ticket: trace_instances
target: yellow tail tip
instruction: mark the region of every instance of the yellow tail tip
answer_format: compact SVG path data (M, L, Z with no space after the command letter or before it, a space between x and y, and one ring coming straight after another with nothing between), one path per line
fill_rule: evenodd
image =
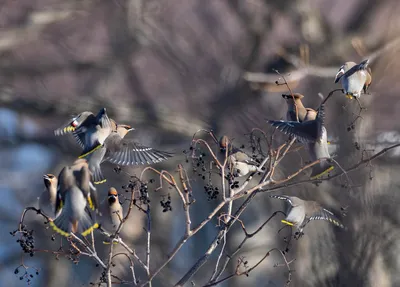
M56 232L63 236L68 237L70 236L70 233L64 231L59 228L55 225L53 221L50 221L50 225L53 229Z
M110 241L103 241L103 244L108 245L110 245ZM116 241L112 241L114 245L117 244L119 243Z
M63 130L63 132L67 133L65 132L71 132L75 130L75 128L71 126L67 126L69 127L65 127Z
M92 153L98 149L102 147L102 145L100 144L94 148L86 153L83 154L78 157L80 159L84 158L88 155Z
M83 232L80 234L85 237L86 236L92 232L93 230L98 228L99 226L98 222L97 224L96 222L94 225Z
M87 199L90 209L93 210L95 209L93 202L89 194L87 198Z
M281 222L290 226L293 226L294 224L288 221L282 219Z
M108 180L106 179L99 181L93 183L96 184L101 184L106 182Z
M312 180L316 179L320 177L333 170L334 168L334 166L330 166L329 168L322 172L310 178Z

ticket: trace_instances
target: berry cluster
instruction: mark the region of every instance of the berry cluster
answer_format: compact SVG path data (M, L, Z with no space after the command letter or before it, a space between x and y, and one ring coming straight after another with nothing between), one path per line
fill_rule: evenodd
M161 199L160 203L163 209L163 213L164 212L172 211L171 201L171 197L169 193L167 196L162 196L162 201Z
M21 280L21 281L25 279L27 284L30 285L32 278L33 280L34 275L39 275L39 270L37 269L35 269L35 273L29 273L28 270L30 268L23 266L25 265L21 265L15 269L14 272L15 275L20 275L19 280ZM21 272L20 268L24 268L24 272L23 274L19 273Z
M208 184L204 186L205 191L206 195L207 193L208 201L214 200L218 197L219 193L219 188L214 186L213 186L212 182L209 182Z
M19 243L24 253L28 253L32 258L34 254L34 247L35 241L33 235L33 230L28 230L26 225L22 224L20 230L16 230L9 233L13 236L14 236L18 233L21 235L20 238L15 241Z

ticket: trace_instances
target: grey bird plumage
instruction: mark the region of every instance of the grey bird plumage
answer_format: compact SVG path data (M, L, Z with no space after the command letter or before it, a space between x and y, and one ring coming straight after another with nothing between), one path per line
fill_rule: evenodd
M372 79L371 71L369 67L368 68L369 60L367 59L358 64L351 62L347 62L341 66L338 72L335 77L335 83L341 82L342 87L346 96L351 99L354 97L359 98L362 92L366 93L369 86L370 86Z
M90 174L87 166L83 166L78 173L72 166L67 166L63 168L58 177L58 183L56 203L56 209L55 213L61 212L54 221L49 221L54 230L64 236L69 236L71 232L75 233L79 233L84 236L88 235L93 229L98 227L98 224L92 219L92 215L90 214L88 198L90 198ZM85 194L89 191L89 195Z
M55 211L57 192L57 186L58 182L57 177L52 174L47 174L43 176L44 183L45 185L45 189L40 196L39 201L39 209L46 215L53 220L56 216Z
M283 200L287 203L286 214L286 218L281 222L288 225L296 227L299 232L302 232L304 228L310 221L315 220L324 220L329 222L341 228L344 228L344 226L337 218L332 212L324 208L318 203L315 201L306 201L294 196L276 195L270 195L271 198L275 198Z
M55 132L56 135L62 135L71 131L79 145L84 149L80 157L83 157L101 147L105 140L110 134L115 126L115 122L109 119L105 108L102 108L96 116L91 112L87 111L80 114L71 121L68 125L58 129Z
M324 125L324 105L322 105L318 112L310 108L306 108L306 113L303 122L289 121L267 121L279 130L291 136L296 136L298 140L304 143L309 153L310 158L313 162L319 160L321 161L312 167L311 179L316 179L334 169L334 167L329 161L330 155L328 150L327 131Z
M231 144L229 138L225 135L220 138L219 143L220 149L222 156L225 156L227 149L228 151L228 161L232 168L232 172L235 177L241 177L246 175L252 172L257 172L259 163L252 158L243 151Z

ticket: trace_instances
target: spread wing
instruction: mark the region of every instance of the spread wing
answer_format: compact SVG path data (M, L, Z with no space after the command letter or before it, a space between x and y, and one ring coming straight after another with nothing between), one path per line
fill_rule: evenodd
M310 222L312 220L323 220L328 221L337 226L341 228L344 228L344 225L341 223L340 222L334 214L328 210L324 208L320 208L309 217L306 223Z
M361 70L365 70L368 66L369 62L369 59L367 59L354 66L347 71L342 75L342 77L344 76L349 77L355 73L356 72Z
M318 141L322 135L324 120L325 113L324 112L324 105L321 105L316 119L311 121L300 122L294 121L286 121L280 120L276 121L272 120L267 120L267 122L282 132L291 136L294 136L298 138L298 140L304 143L310 143Z
M270 195L271 198L275 198L286 201L287 202L291 205L293 206L293 203L289 196L279 195Z
M132 140L126 139L122 139L117 133L113 133L115 134L110 135L105 142L105 147L107 148L107 152L105 158L109 162L120 165L141 165L161 162L173 156L173 154L168 152L160 151L156 149L142 145Z

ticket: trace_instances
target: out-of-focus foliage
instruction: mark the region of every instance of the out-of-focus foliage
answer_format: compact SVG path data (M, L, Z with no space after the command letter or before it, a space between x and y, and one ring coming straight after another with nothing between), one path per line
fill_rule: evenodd
M400 4L398 0L299 0L281 1L242 0L196 1L161 0L63 1L4 0L0 4L0 185L1 195L0 286L25 286L26 282L13 273L21 259L19 246L8 232L16 229L20 214L25 206L37 205L37 198L43 190L42 174L56 173L80 153L72 138L54 136L53 131L75 114L85 110L97 111L101 107L106 107L111 117L136 128L131 137L140 138L141 142L176 152L179 156L157 167L174 172L177 164L186 162L182 150L188 148L193 133L200 128L209 128L235 138L236 142L246 144L245 134L255 127L268 129L264 119L281 119L285 114L286 106L280 95L287 87L273 84L279 78L273 70L294 75L309 65L328 70L319 70L289 83L292 89L305 95L305 106L316 108L321 100L318 93L325 95L334 88L333 78L338 67L348 60L357 62L400 37ZM317 222L307 227L305 237L294 243L291 256L297 258L294 268L292 286L396 286L400 285L398 251L399 214L397 206L399 202L398 151L389 153L369 166L349 174L353 186L350 190L330 181L318 186L307 184L279 191L319 201L331 209L348 208L344 223L350 230L340 233L323 222ZM344 96L337 94L328 102L326 109L329 138L336 143L336 160L346 168L362 159L362 150L379 149L399 140L398 102L400 66L399 47L395 45L374 59L372 64L373 80L369 94L360 99L367 108L353 130L347 131L355 103L349 103ZM53 254L38 253L31 259L26 257L25 264L42 269L32 281L33 286L81 286L97 280L101 272L90 259L83 259L77 267L65 259L56 260ZM171 194L173 210L164 214L161 207L153 209L152 266L158 266L182 234L184 227L184 218L175 194ZM215 236L215 220L186 244L175 259L156 277L153 286L173 286L204 251ZM285 270L273 267L273 260L267 260L248 277L237 277L223 286L281 286L286 280ZM282 241L277 234L280 224L278 220L264 229L242 252L250 263L256 262L262 254ZM242 216L248 228L255 228L281 206L262 194ZM141 257L145 254L144 218L137 209L123 234ZM193 173L193 192L197 202L192 208L200 222L214 206L204 193L203 181ZM51 230L46 229L42 220L32 214L27 223L34 229L38 248L55 249L60 245L59 239L51 242ZM272 83L255 91L242 77L245 71L268 73ZM105 164L103 168L110 182L99 188L103 197L110 183L119 188L130 179L123 174L114 174L112 165ZM199 287L211 275L214 264L209 263L192 279ZM238 227L229 234L228 250L235 248L242 238L242 230ZM156 204L169 191L165 187L160 193L151 195ZM287 164L289 170L302 159L296 153ZM130 271L119 264L115 272L125 276ZM139 174L142 168L123 168L132 174ZM217 253L209 261L215 263Z

